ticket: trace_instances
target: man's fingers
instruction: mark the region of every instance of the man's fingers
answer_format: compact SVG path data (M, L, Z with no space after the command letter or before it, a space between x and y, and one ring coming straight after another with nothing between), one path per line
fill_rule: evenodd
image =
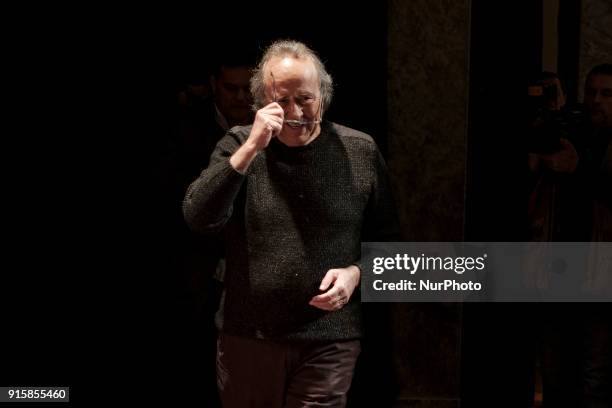
M321 309L327 311L331 311L335 310L333 307L326 303L325 304L319 303L312 303L311 301L310 305L319 309Z
M266 118L264 121L265 125L270 129L279 130L282 128L282 121L279 122L278 120L274 120L269 118Z
M312 306L329 311L341 309L349 300L353 290L352 283L346 279L351 277L347 274L353 274L352 270L348 268L343 268L339 269L330 269L324 277L319 288L320 289L327 292L314 296L309 303Z
M319 290L323 291L327 290L332 283L336 280L337 276L336 272L332 269L327 272L322 281L320 285Z
M277 123L282 126L283 124L283 118L280 117L275 115L268 115L267 118L268 119L273 122Z
M284 116L284 111L281 106L277 103L276 102L272 102L261 109L262 112L273 115L283 118Z
M318 308L324 310L331 311L341 309L349 300L345 298L339 297L338 298L332 299L328 301L315 301L314 299L309 302L310 305Z
M266 129L271 132L273 136L279 133L282 129L283 123L282 119L275 116L264 114L262 118L262 120Z
M282 110L282 107L276 102L272 102L270 103L261 109L268 109L277 108Z
M341 302L344 303L348 300L348 294L345 288L340 285L332 287L329 291L322 294L315 296L311 299L311 303L326 304L333 304Z
M331 311L336 310L342 307L342 305L337 303L321 302L310 302L310 305L317 308L328 311Z
M280 106L277 103L276 106L269 105L257 111L255 121L263 121L263 122L272 120L277 121L282 124L284 117L284 112Z
M279 126L280 127L282 127L283 123L283 119L279 117L271 115L270 115L266 117L266 120L271 123L273 123Z
M330 290L329 291L319 295L312 297L312 301L325 303L330 301L339 297L339 290L335 287Z

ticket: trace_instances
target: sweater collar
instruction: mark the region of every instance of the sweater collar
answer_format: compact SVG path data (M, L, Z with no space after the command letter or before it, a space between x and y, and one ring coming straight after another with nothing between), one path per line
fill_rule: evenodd
M319 135L313 140L309 144L301 146L288 146L286 145L276 138L272 139L271 144L275 150L284 154L293 155L298 155L302 153L311 151L315 149L325 141L329 136L331 126L331 122L324 120L321 123L321 130Z

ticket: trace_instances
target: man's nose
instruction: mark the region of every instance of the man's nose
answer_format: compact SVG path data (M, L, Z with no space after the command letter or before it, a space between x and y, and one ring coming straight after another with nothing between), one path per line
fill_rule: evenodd
M302 118L303 111L301 107L297 104L294 102L288 104L286 109L285 112L288 117L298 118Z
M594 97L593 100L594 103L601 103L602 99L601 92L597 91L599 92L596 92Z
M247 91L243 89L239 89L236 96L237 100L242 101L246 101L248 97L248 95Z

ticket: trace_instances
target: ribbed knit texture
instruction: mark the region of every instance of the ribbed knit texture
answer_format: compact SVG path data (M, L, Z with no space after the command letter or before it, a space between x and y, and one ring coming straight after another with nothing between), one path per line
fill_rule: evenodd
M228 160L248 137L251 127L234 127L220 140L211 158L210 165L189 188L184 203L184 217L192 229L204 232L223 231L226 241L226 292L217 323L223 331L239 336L283 340L335 340L359 338L362 334L359 289L355 291L349 303L339 311L329 312L312 307L308 303L312 297L320 293L319 286L327 270L359 263L361 241L391 241L397 238L398 224L390 192L384 161L371 137L361 132L329 122L323 122L320 136L306 146L288 147L276 139L255 158L245 175L235 172Z

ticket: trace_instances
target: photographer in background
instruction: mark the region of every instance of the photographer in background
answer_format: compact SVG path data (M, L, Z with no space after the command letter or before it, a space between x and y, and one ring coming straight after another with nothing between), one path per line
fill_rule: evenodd
M528 240L536 241L610 241L609 219L603 223L606 213L603 209L610 208L610 136L612 129L612 64L602 64L592 68L585 81L584 104L568 108L565 104L563 89L556 74L544 72L539 81L529 87L529 130L527 134L528 166L533 176L529 191L529 216L531 229Z
M534 176L529 197L529 240L543 242L560 241L573 242L594 241L588 261L601 260L606 254L597 252L597 242L612 241L611 226L612 155L610 143L612 131L612 64L603 64L593 68L586 77L584 106L573 109L565 108L560 80L554 74L544 73L539 83L529 88L531 116L527 142L529 168ZM546 303L533 309L534 331L541 364L544 406L610 407L611 339L610 308L608 303ZM596 268L586 267L583 275L575 277L578 284L595 292L605 286L605 279L611 279L599 262Z
M579 152L582 148L584 141L581 136L587 127L588 118L582 106L566 107L565 96L561 82L556 74L544 71L540 78L528 87L529 101L529 122L527 136L528 166L532 175L529 190L528 210L530 226L528 239L532 241L589 241L588 233L584 227L585 223L575 216L577 212L583 214L587 209L581 206L582 200L574 194L579 180L575 173L579 163Z

